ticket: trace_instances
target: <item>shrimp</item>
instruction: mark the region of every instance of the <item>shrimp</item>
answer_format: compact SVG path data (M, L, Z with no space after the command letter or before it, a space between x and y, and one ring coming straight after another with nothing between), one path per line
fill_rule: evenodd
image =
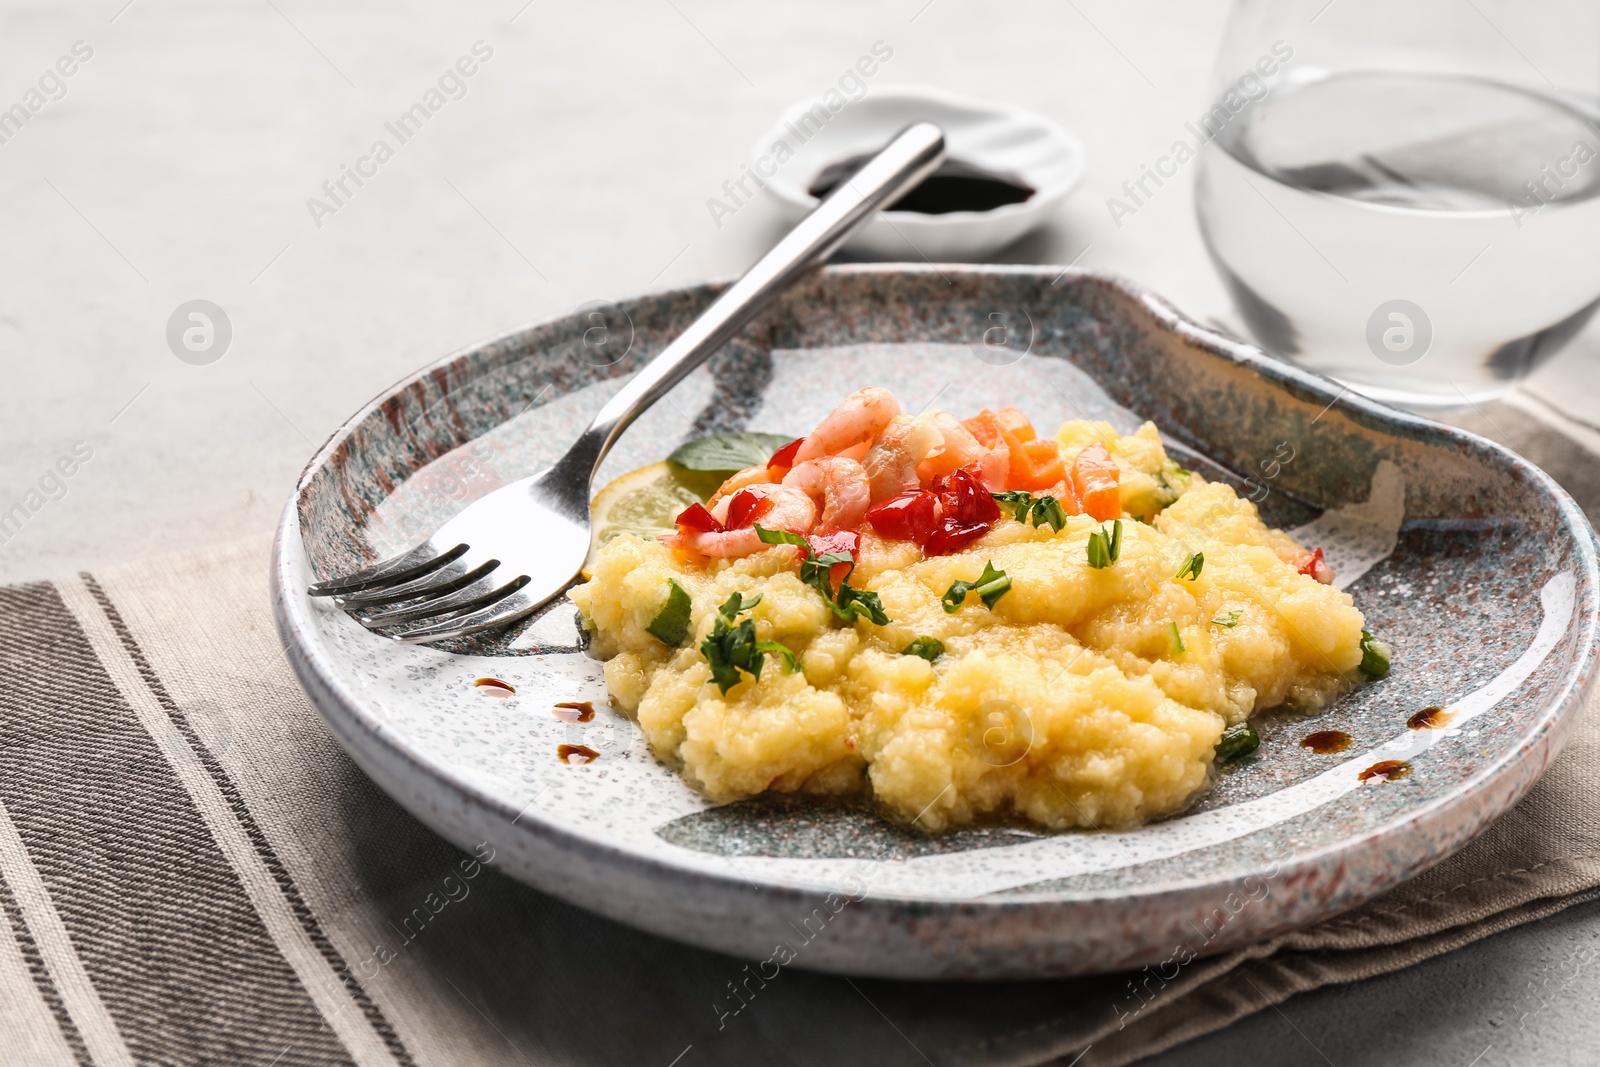
M919 488L921 484L917 469L919 464L942 443L942 436L932 420L926 417L910 418L902 415L893 419L862 462L871 486L871 499L875 503L907 491Z
M779 484L761 483L745 487L745 491L771 500L774 506L760 521L763 527L805 533L810 531L816 519L816 508L809 496L799 489ZM753 526L721 531L697 531L680 529L679 534L663 539L670 545L685 548L710 558L741 558L770 547L762 542ZM709 510L719 522L726 522L732 495L725 497Z
M774 483L776 480L767 466L764 464L743 469L732 475L717 489L706 506L712 509L723 499L731 496L739 490L753 485Z
M795 456L796 464L825 456L836 455L865 443L869 446L901 411L898 401L889 390L869 386L849 396L821 421L800 447Z
M858 461L839 456L827 456L801 463L789 471L782 483L784 487L798 489L814 501L821 500L824 504L819 526L822 530L849 529L859 525L872 503L871 487L865 470Z
M984 456L985 449L972 433L948 412L940 410L929 413L927 417L941 436L940 445L919 462L918 475L925 482L937 476L947 476L957 469L979 460Z

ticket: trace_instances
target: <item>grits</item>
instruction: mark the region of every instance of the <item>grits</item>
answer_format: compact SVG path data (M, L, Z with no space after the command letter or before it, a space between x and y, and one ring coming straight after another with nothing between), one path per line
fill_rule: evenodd
M614 702L636 717L650 745L710 797L727 800L771 791L839 796L869 792L890 816L932 831L992 818L1020 819L1046 828L1127 827L1182 810L1206 787L1223 729L1284 701L1317 709L1353 684L1362 660L1362 617L1347 594L1298 569L1309 554L1285 534L1265 527L1252 503L1169 462L1153 425L1121 437L1107 424L1075 421L1056 436L1062 461L1099 442L1116 462L1123 522L1119 556L1110 566L1091 567L1088 541L1103 524L1086 514L1067 515L1060 530L1002 516L958 551L927 557L915 541L889 539L863 526L851 586L877 594L889 624L839 620L817 588L800 580L796 547L778 544L737 558L702 558L673 544L629 534L614 537L599 553L589 582L573 590ZM745 673L724 693L700 647L732 593L762 597L750 613L758 639L779 642L799 658L795 673L770 656L758 680ZM1009 576L1012 585L990 608L973 595L952 615L940 603L952 582L977 580L987 563ZM667 599L672 580L690 596L688 638L675 649L647 630ZM902 651L917 637L937 638L945 651L932 662ZM1195 551L1204 557L1198 576L1174 577Z

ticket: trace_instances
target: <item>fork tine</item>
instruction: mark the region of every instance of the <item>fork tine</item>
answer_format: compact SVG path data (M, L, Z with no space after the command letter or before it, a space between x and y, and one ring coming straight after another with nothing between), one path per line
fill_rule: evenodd
M370 628L393 625L430 617L439 617L455 612L473 609L489 604L520 588L530 580L525 576L519 576L508 583L501 584L492 572L446 595L417 604L391 609L357 617L362 624Z
M458 544L446 551L440 551L430 539L406 552L345 575L310 585L307 591L310 596L331 596L381 584L390 584L425 573L454 560L467 551L467 544Z
M385 606L421 596L439 596L453 591L482 577L499 564L495 559L481 559L470 552L446 565L404 582L336 597L333 603L345 610Z
M530 614L553 596L537 597L524 592L519 588L505 597L463 616L413 628L389 635L395 641L407 644L439 641L505 625Z

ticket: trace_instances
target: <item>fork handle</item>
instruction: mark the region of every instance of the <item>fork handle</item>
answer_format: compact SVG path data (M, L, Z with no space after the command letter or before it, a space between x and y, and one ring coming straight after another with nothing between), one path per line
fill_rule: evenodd
M644 366L601 410L555 468L580 484L586 506L589 482L618 437L642 413L718 349L812 265L834 252L873 211L898 198L934 171L944 157L944 132L933 123L919 122L905 128L852 177L843 182L658 355Z

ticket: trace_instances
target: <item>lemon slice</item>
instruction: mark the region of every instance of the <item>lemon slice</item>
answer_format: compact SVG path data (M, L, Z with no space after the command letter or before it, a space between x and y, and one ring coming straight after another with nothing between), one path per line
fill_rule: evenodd
M630 533L649 539L675 532L674 518L693 503L705 503L730 472L693 471L666 460L629 472L608 483L596 494L591 504L592 541L582 574L587 578L600 548L619 533Z

